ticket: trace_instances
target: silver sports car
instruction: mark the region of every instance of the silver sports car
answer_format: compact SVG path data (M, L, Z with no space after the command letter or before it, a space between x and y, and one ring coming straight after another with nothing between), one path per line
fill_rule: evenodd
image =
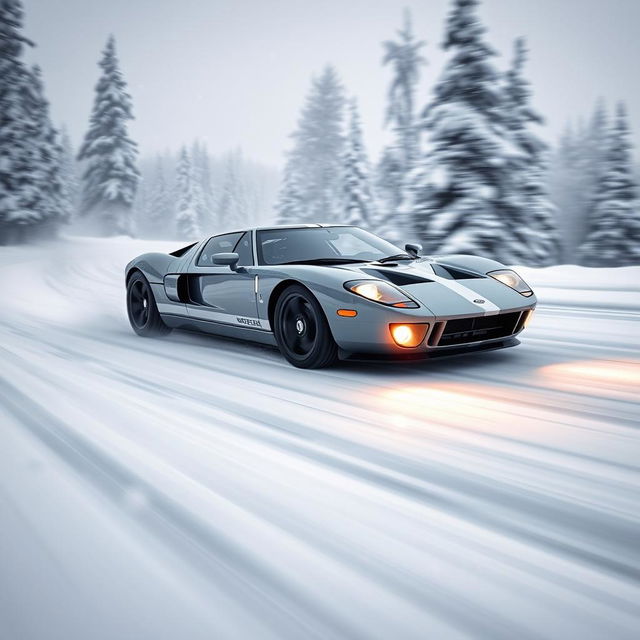
M502 348L518 344L516 337L529 321L537 300L531 289L518 274L493 260L467 255L420 257L420 245L407 244L404 250L358 227L333 224L312 224L256 228L216 235L168 254L148 253L136 258L126 266L127 308L132 328L141 336L160 336L174 329L194 330L275 345L292 365L303 368L327 367L339 358L407 359L455 354L465 351Z

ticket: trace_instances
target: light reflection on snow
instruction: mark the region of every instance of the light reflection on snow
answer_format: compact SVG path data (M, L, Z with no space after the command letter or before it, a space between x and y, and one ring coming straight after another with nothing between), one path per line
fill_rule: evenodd
M558 363L545 366L538 370L539 375L545 378L545 382L561 389L569 389L574 392L603 395L616 395L640 392L640 362L632 360L590 360L585 361Z
M464 417L474 422L479 420L491 422L498 413L505 410L505 402L513 402L522 401L522 396L517 390L501 389L481 385L440 382L436 385L403 385L382 390L379 395L380 410L388 414L390 423L397 428L406 428L417 422L424 421L446 423L455 415Z

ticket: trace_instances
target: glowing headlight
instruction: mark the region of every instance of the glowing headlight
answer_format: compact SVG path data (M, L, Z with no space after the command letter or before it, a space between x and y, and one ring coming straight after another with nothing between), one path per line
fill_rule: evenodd
M365 298L389 306L404 308L417 308L419 305L408 297L400 290L387 282L375 280L348 281L343 285L348 291Z
M501 282L507 286L515 290L522 295L526 297L531 296L533 292L527 284L516 272L506 269L493 271L486 274Z

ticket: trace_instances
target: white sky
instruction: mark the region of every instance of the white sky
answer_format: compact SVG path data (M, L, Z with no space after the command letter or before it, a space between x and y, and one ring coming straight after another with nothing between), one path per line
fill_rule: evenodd
M25 0L26 34L39 45L28 57L41 65L55 120L67 124L77 145L86 128L99 71L96 64L109 32L115 34L122 67L133 97L136 120L130 128L143 154L175 148L198 137L205 140L214 154L240 145L251 158L280 166L312 76L328 62L335 64L350 94L358 97L370 155L374 158L386 140L382 127L389 70L381 67L382 41L395 36L405 5L413 11L415 32L429 43L424 53L429 60L420 84L419 105L424 104L442 67L443 57L440 47L449 0L422 0L418 2L376 0ZM529 39L530 57L527 73L533 85L535 106L548 120L545 135L554 141L570 117L589 116L596 98L627 101L636 143L640 143L640 88L638 84L640 0L484 0L479 9L491 44L502 54L495 62L504 66L510 58L512 39L522 34Z

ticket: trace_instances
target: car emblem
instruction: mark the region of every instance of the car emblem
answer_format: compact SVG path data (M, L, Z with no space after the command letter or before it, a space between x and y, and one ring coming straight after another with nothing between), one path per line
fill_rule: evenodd
M486 301L483 299L477 298L479 299L474 299L474 301L472 302L479 304L484 304Z

